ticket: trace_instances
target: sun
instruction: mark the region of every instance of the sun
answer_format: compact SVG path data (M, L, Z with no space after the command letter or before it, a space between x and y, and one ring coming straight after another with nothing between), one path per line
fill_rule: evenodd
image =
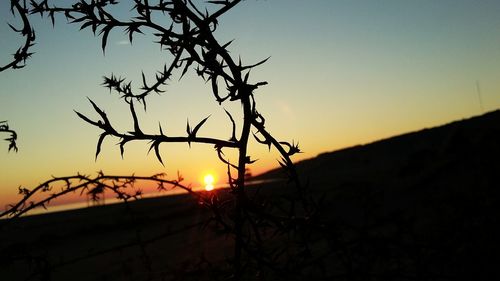
M214 184L213 186L215 179L214 181L214 176L212 174L208 174L204 176L205 189L206 191L210 191L214 189Z

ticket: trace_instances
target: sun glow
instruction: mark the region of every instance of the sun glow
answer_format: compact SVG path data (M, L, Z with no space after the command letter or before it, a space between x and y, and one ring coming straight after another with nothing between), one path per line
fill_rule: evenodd
M214 185L213 185L215 180L213 175L212 174L208 174L204 176L205 189L206 191L210 191L214 189Z

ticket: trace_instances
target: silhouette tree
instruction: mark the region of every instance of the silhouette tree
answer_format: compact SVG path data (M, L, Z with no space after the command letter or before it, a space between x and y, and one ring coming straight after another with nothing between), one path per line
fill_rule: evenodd
M26 38L25 44L15 53L13 61L0 69L23 67L26 59L32 55L28 50L33 45L35 33L29 21L31 13L46 16L55 24L57 14L64 15L69 23L79 25L81 29L90 29L101 38L103 52L105 51L110 31L123 29L131 42L137 33L150 32L163 51L169 52L173 59L171 63L166 65L150 80L142 72L142 87L137 90L132 87L132 83L114 75L104 77L103 85L116 93L129 107L133 130L124 132L117 129L101 107L89 99L90 104L97 115L96 119L87 114L75 112L81 119L100 130L95 157L99 156L104 139L110 137L118 139L122 157L128 143L134 141L148 141L150 149L162 164L161 145L167 143L203 144L213 146L221 162L226 165L230 196L220 196L216 193L205 195L193 192L189 187L181 184L182 176L174 180L166 180L162 174L146 177L134 176L110 176L100 172L97 176L79 175L51 179L32 189L20 188L18 192L24 196L17 204L13 204L1 217L17 217L38 206L44 206L52 200L65 194L79 190L97 200L107 190L115 193L117 197L125 201L141 197L142 191L134 185L139 180L155 181L161 191L170 186L184 189L192 194L213 213L211 221L226 233L234 237L234 251L232 261L234 279L241 279L246 268L266 268L284 277L300 273L312 264L311 230L320 224L314 218L318 216L318 206L300 181L291 158L300 151L297 143L277 140L266 127L266 120L257 108L255 93L259 88L266 85L266 81L252 81L250 75L252 70L266 62L268 58L252 64L245 64L231 56L228 50L231 42L219 42L214 34L218 27L218 18L239 4L242 0L207 1L203 5L190 0L164 0L158 1L134 0L133 10L135 15L128 20L120 19L113 13L114 0L80 0L66 6L51 3L47 0L24 2L11 0L11 11L21 16L23 28L10 27ZM158 133L145 132L136 111L146 110L148 97L154 93L161 94L170 79L177 74L181 80L189 69L194 69L197 75L211 86L211 96L221 106L233 102L240 103L242 110L242 120L235 120L232 113L223 108L233 129L227 139L202 136L200 130L210 117L205 118L194 125L187 122L185 135L171 136L160 125ZM252 136L255 141L277 151L280 156L279 162L296 188L289 192L286 198L265 197L248 190L247 183L248 166L257 161L251 157L248 147ZM237 150L237 160L233 161L226 157L226 150ZM62 191L54 192L53 187L63 182ZM50 194L39 200L33 199L38 193ZM15 132L10 141L15 144ZM286 242L280 243L282 237Z

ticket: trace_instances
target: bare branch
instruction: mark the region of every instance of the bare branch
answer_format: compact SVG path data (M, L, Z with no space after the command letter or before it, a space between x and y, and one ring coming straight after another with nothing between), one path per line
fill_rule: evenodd
M173 188L180 188L193 195L201 200L204 200L199 193L193 192L191 188L180 183L180 180L168 180L163 178L165 174L159 174L151 176L135 176L137 175L126 176L106 175L102 172L93 177L79 174L75 176L61 177L55 177L40 184L32 189L20 188L20 192L23 196L23 199L11 206L6 210L0 213L0 218L7 218L18 217L37 207L44 207L53 200L67 194L78 192L93 196L102 196L106 190L110 191L115 194L117 198L125 201L140 198L140 194L137 194L137 188L135 185L137 181L146 181L164 185L165 184L169 185ZM44 199L36 201L32 201L34 197L41 194L45 194L55 189L55 186L61 190L47 195Z
M29 50L34 44L35 38L36 38L34 29L31 26L31 24L28 18L26 5L22 6L19 0L11 0L11 13L14 15L18 14L21 18L23 26L21 29L18 29L9 24L10 28L25 38L23 45L19 47L15 54L13 54L13 59L11 62L4 65L0 65L0 72L11 68L14 69L24 68L26 61L33 53L29 52Z

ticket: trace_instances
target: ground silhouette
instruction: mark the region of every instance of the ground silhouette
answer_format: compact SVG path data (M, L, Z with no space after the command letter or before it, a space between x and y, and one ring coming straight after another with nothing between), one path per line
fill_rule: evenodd
M311 186L316 193L326 197L328 219L337 229L333 231L342 237L338 244L352 244L351 254L359 258L352 266L353 271L365 276L378 272L388 280L393 272L404 272L407 280L491 280L500 275L494 261L500 250L498 225L500 208L500 111L497 110L480 116L406 134L371 143L322 154L314 158L297 163L298 172ZM277 178L282 172L274 170L257 177L261 179Z

